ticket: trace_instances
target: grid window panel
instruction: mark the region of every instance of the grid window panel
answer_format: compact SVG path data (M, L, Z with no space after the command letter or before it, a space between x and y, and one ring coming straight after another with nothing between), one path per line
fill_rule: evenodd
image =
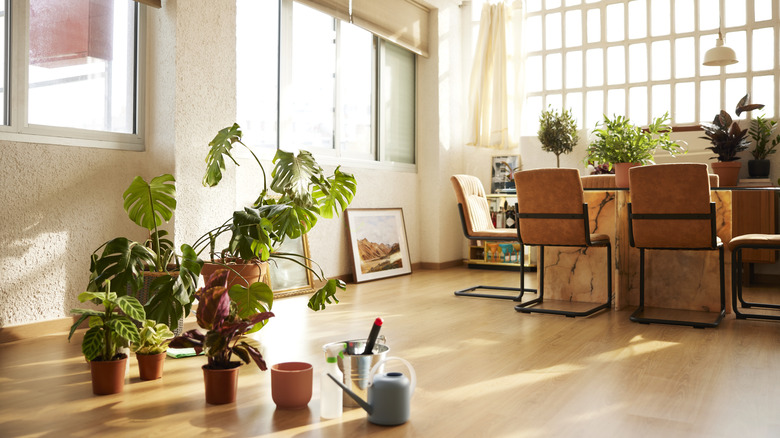
M624 5L620 3L606 5L606 23L608 23L606 30L606 41L611 42L620 41L624 39Z
M764 76L760 76L753 78L753 86L752 88L754 96L761 96L754 99L754 103L760 103L765 105L761 112L764 114L771 115L776 114L774 100L771 96L776 96L775 77L771 75Z
M636 124L645 125L649 122L648 115L647 102L649 101L648 96L648 88L644 85L639 87L631 87L629 90L629 110L628 117Z
M751 70L756 71L760 71L769 70L773 68L778 51L775 45L774 38L774 29L770 28L761 28L753 31L752 40L752 53L753 53Z
M628 7L629 39L643 38L647 36L647 5L646 0L636 0L628 3Z
M587 36L587 43L593 43L601 41L601 11L598 9L591 9L587 11L587 20L586 24Z
M607 49L607 64L608 68L607 71L608 85L617 85L626 83L625 60L625 46L614 46Z
M671 23L669 19L671 13L670 0L651 0L650 7L651 15L650 13L651 23L651 36L669 35L671 30Z
M579 10L566 11L565 18L566 47L577 47L582 45L582 12Z

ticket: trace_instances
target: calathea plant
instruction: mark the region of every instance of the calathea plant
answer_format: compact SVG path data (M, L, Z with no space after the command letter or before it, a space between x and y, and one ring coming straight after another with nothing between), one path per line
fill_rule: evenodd
M86 290L97 291L106 288L120 296L128 294L137 295L143 284L144 274L156 277L149 287L149 298L145 304L146 311L149 317L157 321L170 321L171 328L176 329L180 318L189 314L203 261L199 260L193 248L186 244L181 246L181 260L175 253L172 242L166 238L167 232L158 227L172 218L176 207L175 181L172 175L164 174L154 178L148 183L138 175L123 194L125 212L131 220L148 231L148 238L143 242L137 242L125 237L117 237L106 242L95 250L91 256L89 285Z
M98 310L78 308L70 310L73 313L81 315L71 328L68 339L70 340L76 330L85 320L89 320L89 330L85 333L82 343L82 352L88 361L111 361L125 357L119 350L131 342L139 342L139 332L134 321L144 321L145 313L143 308L136 298L128 296L119 296L114 292L107 291L101 292L95 292L89 291L81 293L78 298L80 302L92 301L98 304L102 304L103 308Z
M169 343L175 336L166 324L147 319L144 322L139 333L139 339L130 346L131 351L137 354L146 355L151 355L163 353L167 351Z
M710 150L716 154L715 158L720 162L726 162L739 160L738 153L747 149L751 141L747 137L748 133L748 129L742 129L737 121L732 118L725 110L721 110L715 117L711 123L702 123L701 126L705 134L701 139L709 140L712 145L706 148ZM735 112L738 118L741 113L763 108L764 104L749 104L750 95L746 94L738 103Z
M295 239L310 231L316 224L319 217L332 218L345 210L356 194L356 179L350 174L342 172L338 166L331 175L327 176L311 154L302 150L296 155L279 149L274 156L269 190L265 168L253 151L242 142L242 131L237 123L221 130L209 144L206 173L203 179L203 185L211 187L216 186L221 180L226 161L239 165L231 153L235 145L243 146L251 155L261 171L263 187L253 205L233 213L232 217L221 225L207 232L192 245L199 253L208 248L213 262L217 257L216 238L227 231L231 234L228 247L219 252L225 267L230 269L230 265L224 262L231 260L246 262L272 260L276 258L290 260L312 272L320 280L326 279L322 270L311 268L307 262L314 262L301 254L280 252L276 249L287 239ZM309 302L309 308L319 311L332 301L339 302L335 296L337 289L345 290L344 281L328 278L324 285L314 293Z
M206 282L205 286L196 293L198 304L196 315L198 325L206 330L205 334L196 329L188 331L172 340L170 346L176 348L194 348L197 353L205 351L208 361L207 369L229 369L242 365L239 361L233 361L233 354L246 364L252 361L262 370L266 370L266 365L259 350L242 339L242 336L259 330L273 314L270 310L273 302L273 294L267 286L261 283L252 284L247 288L237 285L228 290L226 286L228 270L217 270Z

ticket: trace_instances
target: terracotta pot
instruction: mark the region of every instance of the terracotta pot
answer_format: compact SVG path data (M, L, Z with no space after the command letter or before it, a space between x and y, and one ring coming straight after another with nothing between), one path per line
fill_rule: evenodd
M311 364L300 362L288 362L272 365L271 372L272 399L279 409L302 409L306 408L312 396L313 374L313 368Z
M111 361L89 361L90 365L92 380L93 393L97 395L104 395L120 393L123 391L127 358Z
M770 173L771 161L767 159L762 160L748 160L748 172L750 177L757 178L764 178L768 177Z
M634 167L641 166L641 163L614 163L615 173L615 181L616 187L621 188L625 188L629 187L629 170Z
M237 382L240 363L233 368L227 369L209 369L207 364L202 367L204 376L206 402L210 404L226 404L235 402L237 391Z
M742 163L739 161L730 161L728 162L713 162L711 165L713 172L719 176L719 185L722 187L732 187L737 186L739 179L739 173Z
M269 284L269 268L267 262L260 262L245 264L229 262L226 264L232 269L228 274L228 290L234 285L239 284L246 287L250 284L260 281ZM205 262L201 271L204 281L208 280L209 276L218 269L229 269L220 263ZM222 262L221 259L216 262Z
M136 356L138 363L140 378L142 380L152 380L161 379L163 372L163 365L165 360L166 354L165 352L157 354L136 354Z

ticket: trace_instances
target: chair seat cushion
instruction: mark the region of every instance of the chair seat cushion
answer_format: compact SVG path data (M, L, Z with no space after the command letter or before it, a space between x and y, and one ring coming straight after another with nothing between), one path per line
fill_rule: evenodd
M733 251L738 248L744 246L772 246L780 249L780 234L747 234L745 235L737 236L730 241L728 245L730 251Z
M502 240L517 241L518 239L517 230L514 228L499 228L495 229L492 229L476 231L471 234L470 238L482 238L485 240Z

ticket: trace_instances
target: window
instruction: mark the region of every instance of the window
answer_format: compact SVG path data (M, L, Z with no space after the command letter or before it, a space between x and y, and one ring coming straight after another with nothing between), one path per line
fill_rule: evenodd
M143 144L140 110L141 82L138 76L139 44L139 5L131 0L25 0L17 2L2 2L3 37L4 58L7 77L3 77L3 125L0 129L0 139L31 142L142 150Z
M579 126L590 129L606 114L624 114L637 124L644 124L668 111L674 125L693 125L710 120L721 108L732 109L746 92L750 92L753 102L765 104L764 113L771 118L779 117L777 92L780 88L777 66L780 61L780 23L777 19L779 4L768 0L646 0L572 1L528 0L523 40L532 42L527 46L526 79L526 104L523 111L522 135L536 135L539 113L550 104L572 109ZM706 51L715 46L721 17L727 47L735 49L739 63L722 68L703 66L701 62Z
M251 0L239 0L237 4L237 118L244 131L245 140L254 148L270 153L277 147L290 151L303 149L324 157L331 156L368 162L391 163L402 167L415 164L415 54L384 40L361 28L299 3L288 0L277 2L259 2Z

